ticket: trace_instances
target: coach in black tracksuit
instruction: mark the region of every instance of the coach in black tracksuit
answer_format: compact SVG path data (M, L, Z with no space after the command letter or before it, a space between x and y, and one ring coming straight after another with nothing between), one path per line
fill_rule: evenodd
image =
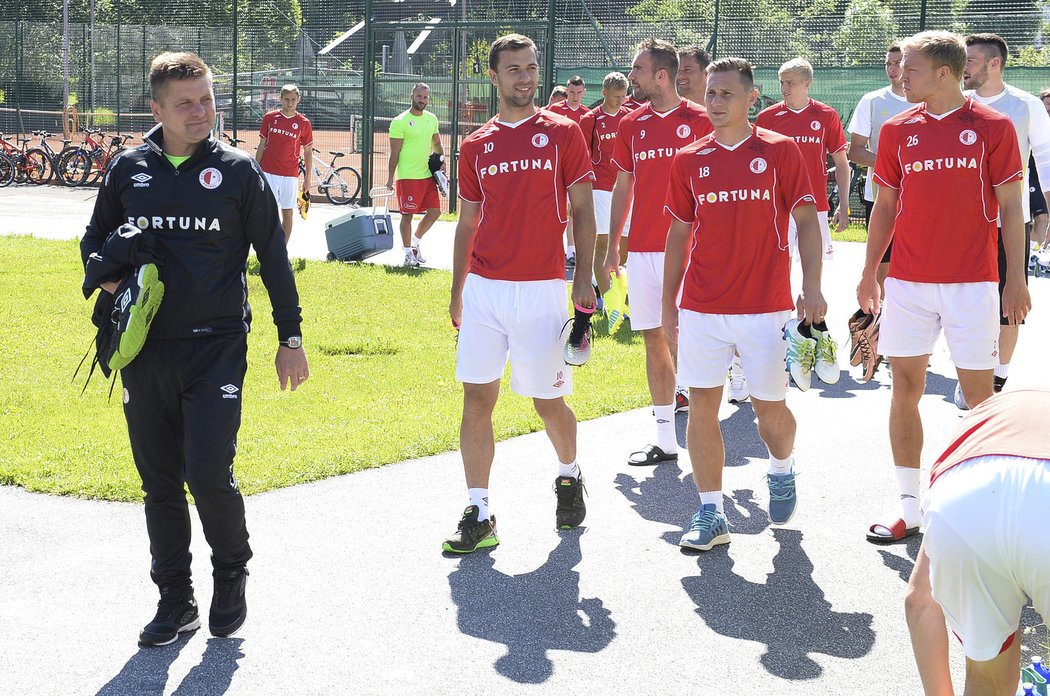
M243 624L246 563L251 557L243 503L233 471L251 314L247 294L246 263L250 245L256 249L280 341L276 363L282 390L289 381L293 390L309 376L300 330L301 312L276 203L255 161L247 154L217 142L209 133L215 116L210 71L198 57L184 53L159 55L151 69L152 110L159 124L139 148L122 153L107 173L80 248L84 262L120 224L130 222L156 239L165 293L142 352L122 371L124 408L135 464L142 478L152 561L151 576L162 592L157 617L139 634L142 645L164 645L200 625L191 585L190 524L184 481L194 496L207 541L211 545L215 585L209 623L213 635L228 636Z

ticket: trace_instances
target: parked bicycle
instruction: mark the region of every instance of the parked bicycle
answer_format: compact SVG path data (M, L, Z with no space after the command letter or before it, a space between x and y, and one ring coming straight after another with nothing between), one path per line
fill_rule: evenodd
M101 130L85 129L85 144L78 146L70 146L62 151L56 164L56 169L62 182L70 186L79 186L97 181L104 173L114 158L125 149L125 144L132 136L127 134L112 136L107 145L105 134ZM98 141L91 136L98 135Z
M331 203L337 205L348 205L357 200L360 192L361 184L361 178L359 172L351 166L335 167L336 162L339 158L344 157L345 153L337 151L328 151L332 158L331 163L326 163L317 156L313 161L313 173L317 191L324 194ZM299 180L301 189L305 174L305 165L301 157L299 163ZM314 147L313 152L318 155L322 154Z
M0 188L10 185L14 180L15 170L16 166L13 160L5 154L0 154Z
M37 185L47 183L53 177L53 168L51 160L45 151L39 148L29 148L28 144L33 138L18 138L21 147L13 146L10 136L5 136L0 132L0 151L14 162L13 182L18 183L30 182Z

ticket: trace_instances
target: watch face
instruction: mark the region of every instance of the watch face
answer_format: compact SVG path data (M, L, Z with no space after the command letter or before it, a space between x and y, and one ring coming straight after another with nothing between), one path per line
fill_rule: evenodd
M290 348L297 349L302 346L302 341L301 337L294 336L287 339L287 346Z

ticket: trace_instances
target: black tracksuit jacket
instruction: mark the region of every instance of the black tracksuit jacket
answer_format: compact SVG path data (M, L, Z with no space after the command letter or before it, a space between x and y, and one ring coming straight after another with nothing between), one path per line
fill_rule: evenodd
M84 263L118 226L129 221L154 237L162 259L161 278L165 285L165 296L150 329L150 339L176 339L249 332L251 319L246 274L249 246L254 246L260 262L262 279L269 294L280 341L301 334L301 309L275 201L256 162L247 154L209 138L178 170L162 155L163 130L160 126L145 137L143 146L127 151L114 160L105 178L80 247Z

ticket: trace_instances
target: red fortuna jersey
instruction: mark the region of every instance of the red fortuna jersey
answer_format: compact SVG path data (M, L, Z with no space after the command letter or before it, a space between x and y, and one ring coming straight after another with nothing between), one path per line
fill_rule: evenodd
M705 108L690 101L684 99L676 108L664 113L656 112L649 102L621 119L614 148L613 161L620 170L633 174L633 208L628 250L636 252L664 252L671 218L664 208L672 161L678 150L712 132L712 127Z
M481 215L470 258L470 272L492 279L521 281L565 279L565 262L562 236L567 220L567 191L574 183L594 180L583 135L576 123L541 109L532 117L513 126L492 119L467 137L462 143L459 161L459 195L462 200L481 204Z
M790 280L791 259L787 244L790 212L798 206L816 204L801 151L792 139L754 126L752 135L732 149L718 143L713 134L683 148L674 159L666 200L666 212L683 222L691 224L692 240L690 257L681 295L681 308L710 314L757 314L791 309L794 305Z
M645 105L648 102L641 102L637 100L632 96L627 96L622 106L630 111L633 111Z
M551 112L563 116L578 124L583 116L588 112L588 108L581 104L578 108L573 109L568 106L567 100L563 100L553 105L545 108Z
M1050 390L1023 390L1004 391L984 401L964 416L960 422L952 442L935 462L931 470L931 487L944 472L965 461L979 457L996 455L1049 460L1050 456L1050 432L1044 426L1045 409L1050 401Z
M927 112L923 103L888 120L882 127L874 176L875 183L900 191L893 231L893 247L889 275L905 281L935 283L997 282L997 228L998 206L993 187L1024 178L1016 133L1008 117L968 98L965 105L938 120Z
M596 177L594 190L609 191L613 189L619 170L612 161L619 123L630 111L622 106L615 114L608 114L600 105L585 114L579 122L589 149L591 161Z
M279 109L268 113L264 116L260 130L260 137L266 140L261 166L264 172L281 176L297 177L299 173L299 161L300 147L311 146L313 142L312 127L309 119L297 112L293 117L285 117Z
M818 212L828 211L827 185L828 181L827 156L847 149L847 144L839 115L833 108L821 102L811 99L808 105L798 112L789 109L783 101L767 108L758 114L755 122L759 127L771 130L794 139L803 155L816 200Z

